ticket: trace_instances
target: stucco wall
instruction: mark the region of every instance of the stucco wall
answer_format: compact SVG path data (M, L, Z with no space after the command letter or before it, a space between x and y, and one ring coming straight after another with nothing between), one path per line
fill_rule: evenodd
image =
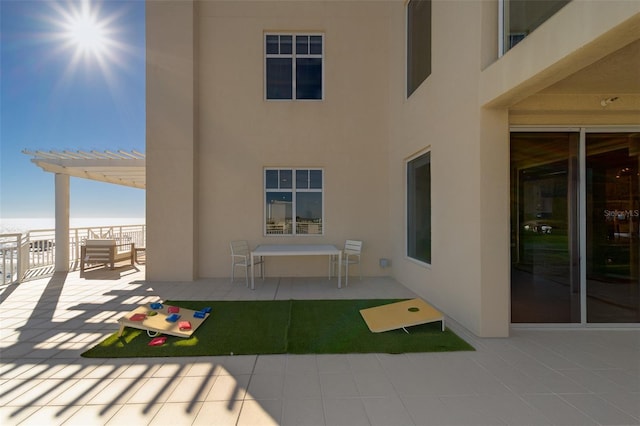
M387 171L389 51L389 2L203 2L200 13L200 173L199 212L201 241L199 247L200 266L199 274L204 277L230 276L229 241L246 238L253 246L260 243L329 243L341 246L347 238L364 240L363 271L364 275L381 275L389 272L378 267L378 258L389 255L389 200ZM265 167L320 167L324 169L324 206L325 235L304 237L263 236L263 171ZM264 32L323 32L325 37L324 101L265 101L264 96ZM271 276L321 276L327 273L327 258L269 258L268 271Z
M506 124L506 112L496 111L488 113L495 118L487 120L478 105L478 79L491 48L485 44L497 42L481 36L494 22L486 12L487 2L432 2L433 26L432 74L408 100L403 97L403 67L396 67L393 79L391 148L389 162L391 195L394 274L397 279L440 308L475 333L490 335L506 335L508 331L508 130ZM421 264L406 257L405 165L408 158L423 150L431 150L432 194L432 265ZM391 60L395 63L403 63L405 55L397 54ZM403 43L402 30L400 25L395 43ZM497 261L501 269L486 268L502 255ZM493 255L485 256L485 250L497 250ZM491 310L482 305L487 302L492 306ZM484 297L485 291L492 296Z
M146 7L147 21L147 128L146 159L147 187L146 191L147 257L146 277L151 280L190 280L196 277L196 243L198 234L196 212L197 199L195 198L197 185L194 176L197 166L195 159L197 155L197 95L194 71L197 60L194 39L196 5L190 1L175 2L148 2Z

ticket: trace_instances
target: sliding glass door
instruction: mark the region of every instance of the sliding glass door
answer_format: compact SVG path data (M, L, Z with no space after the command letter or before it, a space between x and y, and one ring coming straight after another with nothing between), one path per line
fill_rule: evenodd
M640 323L640 266L639 225L640 214L639 133L592 133L576 130L564 132L511 132L511 307L512 323Z
M567 323L580 321L580 284L576 269L578 262L576 215L575 209L577 194L576 185L578 173L577 153L579 138L577 133L558 132L554 133L512 133L511 139L512 261L511 275L512 311L512 323Z
M640 209L640 177L639 172L640 150L640 134L587 133L586 138L586 276L587 302L587 323L617 323L640 322L640 258L639 231Z

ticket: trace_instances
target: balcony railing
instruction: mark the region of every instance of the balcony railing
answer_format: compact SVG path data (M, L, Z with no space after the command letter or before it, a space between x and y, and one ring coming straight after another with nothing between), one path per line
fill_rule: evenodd
M55 264L55 229L43 229L39 230L32 230L25 233L0 234L0 269L1 273L0 284L4 285L22 281L30 270L49 267L52 271ZM86 239L115 239L118 244L127 244L134 243L137 248L146 248L146 225L115 225L93 227L71 228L69 232L69 248L70 270L77 270L79 266L81 247Z

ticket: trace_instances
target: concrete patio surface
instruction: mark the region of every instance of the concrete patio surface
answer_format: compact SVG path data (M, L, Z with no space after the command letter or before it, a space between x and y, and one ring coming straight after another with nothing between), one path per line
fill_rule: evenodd
M336 282L321 278L270 278L256 281L256 291L247 290L243 279L210 279L187 283L145 283L143 266L93 270L82 279L77 272L34 280L0 289L0 425L141 425L390 425L640 425L640 330L553 330L513 329L511 337L503 339L476 338L447 317L447 325L477 348L475 352L390 354L227 356L183 358L85 359L79 355L118 329L117 319L140 304L164 299L245 300L360 298L410 298L416 296L399 283L389 278L351 278L348 288L336 289Z

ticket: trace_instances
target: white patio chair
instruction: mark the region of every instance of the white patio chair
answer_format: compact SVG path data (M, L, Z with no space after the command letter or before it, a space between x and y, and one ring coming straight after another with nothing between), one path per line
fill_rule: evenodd
M261 257L254 258L254 262L252 266L251 261L251 255L248 242L245 240L238 240L230 242L231 252L231 282L233 283L235 276L235 269L239 266L245 268L245 276L246 286L249 287L248 272L249 268L260 265L260 276L264 281L264 274L263 267L264 259Z
M361 261L362 241L354 240L346 240L342 255L342 265L339 265L339 267L345 267L345 286L349 285L348 284L349 272L349 266L352 265L357 264L359 269L360 279L362 281ZM334 270L338 260L337 256L333 256L331 260L332 266L332 270Z

